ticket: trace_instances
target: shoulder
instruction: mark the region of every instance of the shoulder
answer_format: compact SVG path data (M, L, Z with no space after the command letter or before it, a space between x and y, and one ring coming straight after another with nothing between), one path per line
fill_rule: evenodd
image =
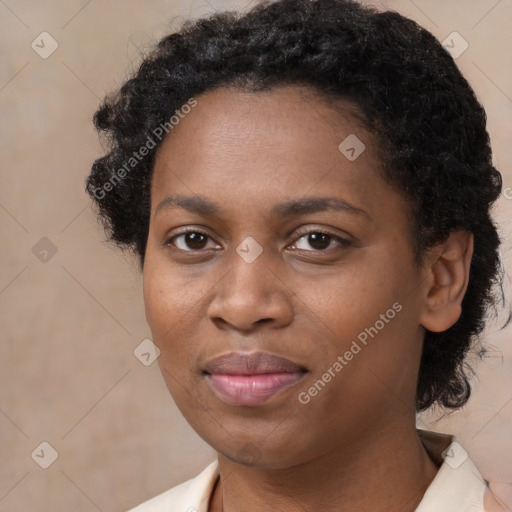
M211 493L218 476L218 461L216 460L195 477L174 487L155 497L129 510L128 512L202 512L207 512L207 507Z

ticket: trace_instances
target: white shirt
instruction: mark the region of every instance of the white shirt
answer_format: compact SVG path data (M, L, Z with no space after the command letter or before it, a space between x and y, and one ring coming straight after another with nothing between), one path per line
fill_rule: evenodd
M457 441L455 436L426 430L417 429L417 433L430 456L435 463L440 466L436 475L424 494L423 498L415 512L487 512L503 510L494 503L488 508L484 508L484 494L486 506L492 500L487 483L482 477L464 449ZM207 512L211 494L219 475L218 460L209 465L197 476L163 493L132 509L127 512Z

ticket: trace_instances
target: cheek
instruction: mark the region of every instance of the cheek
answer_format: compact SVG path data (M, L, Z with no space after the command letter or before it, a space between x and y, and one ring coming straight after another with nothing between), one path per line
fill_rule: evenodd
M143 288L145 309L147 322L152 332L153 341L160 350L159 364L174 372L179 367L185 368L184 363L188 353L188 346L187 339L189 335L188 322L193 319L195 302L190 289L186 290L177 285L176 281L171 279L162 272L154 272L148 269L144 274Z
M301 295L307 308L307 313L319 337L323 349L318 351L318 344L310 348L310 357L316 370L322 372L333 364L339 355L347 354L350 360L344 374L350 374L358 383L361 365L365 368L372 367L376 370L386 372L393 360L402 358L407 362L415 354L416 344L412 341L416 334L415 314L417 314L414 296L411 292L415 287L414 283L417 278L415 272L389 250L374 254L369 249L358 258L357 262L333 273L321 282L312 282Z
M160 351L158 362L162 376L171 395L177 404L186 404L190 400L184 388L183 383L187 382L191 374L191 361L194 357L192 352L193 346L189 343L190 331L188 321L191 316L191 308L190 304L174 283L170 283L161 273L145 271L143 287L146 318L152 333L152 340Z
M148 323L152 330L160 334L171 329L184 321L199 305L201 298L201 291L197 285L198 281L194 279L186 279L175 271L173 272L169 265L154 258L145 268L143 279L143 291L146 315Z
M154 335L160 332L167 324L171 325L171 319L166 312L168 302L172 302L172 297L169 296L169 289L164 286L162 280L156 278L156 273L151 272L151 270L145 270L143 281L143 290L146 319Z
M358 263L342 269L338 272L333 272L320 287L316 282L304 295L311 310L330 327L344 338L353 336L371 322L373 324L399 297L401 288L400 279L384 257L373 259L369 256L363 256Z

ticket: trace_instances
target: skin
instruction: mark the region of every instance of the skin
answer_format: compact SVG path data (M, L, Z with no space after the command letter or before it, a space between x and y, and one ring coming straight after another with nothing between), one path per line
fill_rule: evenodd
M305 87L288 86L251 94L228 87L197 96L198 104L173 130L159 149L152 179L151 216L143 277L146 318L161 354L158 360L169 391L188 422L219 454L220 477L209 505L210 512L261 511L414 511L437 471L415 431L415 392L425 327L433 331L444 331L457 320L466 288L472 251L472 235L458 231L427 254L421 266L414 264L407 203L399 192L382 179L372 136L358 123L349 104L327 102ZM299 383L257 406L234 406L221 401L212 391L202 371L207 360L232 351L265 351L291 360L308 369ZM364 329L372 326L396 301L403 307L307 405L298 401L298 394L308 390L350 347ZM327 210L287 217L270 217L272 206L293 199L327 196L340 198L364 212ZM207 197L225 210L221 216L188 212L185 208L156 208L170 194ZM337 147L349 134L356 134L367 148L355 161L349 161ZM248 237L253 237L263 250L256 260L248 264L235 250ZM209 235L199 243L178 236L186 226ZM333 236L317 243L306 234L321 231Z

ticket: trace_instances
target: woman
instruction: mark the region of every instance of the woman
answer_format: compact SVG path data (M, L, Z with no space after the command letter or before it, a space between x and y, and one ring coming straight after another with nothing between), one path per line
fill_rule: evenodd
M395 12L380 12L347 0L280 0L256 6L245 14L223 13L185 24L180 31L164 38L117 93L106 98L95 116L96 127L107 134L109 153L95 161L87 185L113 242L137 252L143 274L145 308L163 377L178 407L195 431L218 452L218 459L195 478L139 506L136 511L382 511L459 512L502 509L463 447L453 437L415 428L416 413L436 404L456 410L468 401L470 389L463 360L484 325L484 312L493 302L492 285L499 280L498 235L488 211L501 192L501 175L492 165L484 111L448 53L430 33Z

